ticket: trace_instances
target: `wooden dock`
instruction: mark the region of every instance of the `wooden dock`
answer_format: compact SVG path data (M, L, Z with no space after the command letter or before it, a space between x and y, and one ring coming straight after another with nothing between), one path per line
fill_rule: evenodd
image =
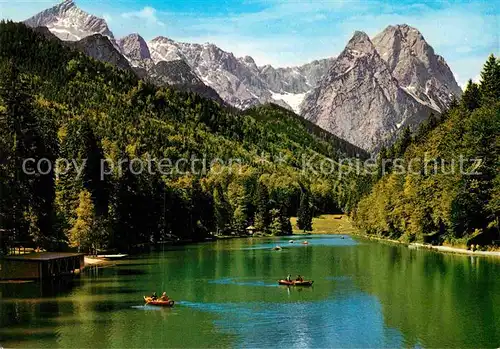
M84 254L78 253L42 252L40 253L32 253L21 255L12 255L3 257L0 261L0 280L42 280L46 278L56 278L65 275L70 275L83 269L85 265L84 258Z

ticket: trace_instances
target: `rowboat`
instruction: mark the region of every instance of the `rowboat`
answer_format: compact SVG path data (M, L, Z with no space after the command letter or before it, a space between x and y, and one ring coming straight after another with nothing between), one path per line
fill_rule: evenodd
M110 260L116 260L125 258L129 255L125 254L108 254L104 255L99 255L96 257Z
M173 307L175 302L172 300L163 301L158 299L156 300L154 300L150 297L148 297L144 296L144 300L146 303L146 305L160 306L169 307Z
M312 286L313 282L312 280L305 280L301 281L293 280L290 281L286 280L280 280L277 282L281 285L294 286Z

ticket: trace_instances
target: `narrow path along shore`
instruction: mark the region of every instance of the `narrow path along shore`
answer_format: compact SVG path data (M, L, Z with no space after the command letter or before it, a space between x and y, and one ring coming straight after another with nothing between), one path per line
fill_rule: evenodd
M420 243L408 243L397 240L387 239L364 234L355 228L348 216L339 214L331 214L313 218L313 229L312 234L341 234L358 236L382 242L401 244L405 245L409 248L423 248L440 252L479 256L500 257L500 251L473 251L458 247L446 246L438 246ZM292 218L292 225L294 230L294 234L299 234L303 233L296 227L296 218Z
M393 244L399 244L407 246L409 248L421 248L446 253L450 253L466 255L477 256L500 257L500 251L473 251L458 247L446 246L434 245L419 243L408 243L396 240L391 239L387 239L363 234L353 234L355 235L372 240L375 240L381 242Z
M410 246L414 246L418 248L425 248L442 252L453 253L473 255L489 256L496 257L500 257L500 251L474 251L461 248L452 247L448 246L439 246L427 245L420 243L412 243L408 245Z

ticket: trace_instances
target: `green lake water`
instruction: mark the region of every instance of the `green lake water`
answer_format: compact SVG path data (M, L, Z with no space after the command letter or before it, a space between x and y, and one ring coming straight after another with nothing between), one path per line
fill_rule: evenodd
M481 257L451 255L340 236L292 237L296 242L291 245L289 237L278 239L238 239L166 248L162 252L142 255L118 262L116 266L89 270L75 280L42 284L0 284L0 346L26 348L136 348L187 347L293 348L324 347L409 347L498 348L500 344L500 260ZM177 302L173 309L143 306L143 295L164 291ZM315 280L312 288L291 288L277 285L277 280L289 274ZM282 251L271 251L277 243L283 247ZM307 238L309 245L300 244Z

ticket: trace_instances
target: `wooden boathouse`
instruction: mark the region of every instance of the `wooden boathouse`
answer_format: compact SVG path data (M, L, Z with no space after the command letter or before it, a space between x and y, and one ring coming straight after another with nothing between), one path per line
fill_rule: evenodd
M74 273L83 269L85 264L84 259L84 254L78 253L40 252L42 253L33 253L21 255L12 255L6 256L0 259L0 279L9 280L42 280L48 278L53 278L65 275L69 275Z

